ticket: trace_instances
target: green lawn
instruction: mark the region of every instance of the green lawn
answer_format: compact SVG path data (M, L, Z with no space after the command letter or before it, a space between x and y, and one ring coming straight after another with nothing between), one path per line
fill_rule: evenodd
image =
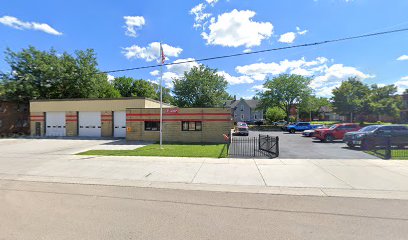
M227 151L227 144L205 144L201 145L197 144L164 144L161 150L159 143L150 145L132 150L92 150L80 153L78 155L92 155L115 156L152 156L175 157L199 157L220 158L224 158L228 156Z
M408 160L408 150L391 150L391 159L400 160ZM385 150L376 150L381 154L379 154L374 151L365 151L365 152L375 156L380 157L380 158L384 156Z

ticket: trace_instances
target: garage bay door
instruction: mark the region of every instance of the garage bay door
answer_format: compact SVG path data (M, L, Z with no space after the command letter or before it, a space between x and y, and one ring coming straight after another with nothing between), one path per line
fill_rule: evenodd
M78 113L79 119L78 121L79 125L79 136L96 137L100 137L101 135L101 113L99 112L80 112Z
M126 138L126 112L122 111L124 112L114 112L114 137Z
M65 112L46 112L46 136L65 136L66 134Z

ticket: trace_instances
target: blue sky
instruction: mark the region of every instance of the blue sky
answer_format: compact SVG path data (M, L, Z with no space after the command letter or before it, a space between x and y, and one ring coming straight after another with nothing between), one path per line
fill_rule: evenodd
M207 0L107 1L53 1L49 0L25 1L8 1L0 0L0 71L9 71L4 59L4 50L8 47L16 51L31 45L43 50L53 47L60 52L66 51L72 53L77 49L95 48L100 66L102 71L150 65L157 63L159 41L163 42L168 62L198 59L216 56L299 44L368 33L408 27L408 0L280 0ZM408 87L408 32L384 36L350 41L307 48L287 50L205 62L210 67L217 68L230 84L229 91L234 96L248 98L254 95L256 90L261 90L266 76L273 76L283 73L294 73L312 77L311 86L319 96L330 96L331 90L350 76L357 76L369 84L395 84L402 90ZM187 70L198 63L194 63L164 67L164 79L167 86L171 87L171 79L180 75ZM113 74L113 78L124 75L154 81L158 79L157 68Z

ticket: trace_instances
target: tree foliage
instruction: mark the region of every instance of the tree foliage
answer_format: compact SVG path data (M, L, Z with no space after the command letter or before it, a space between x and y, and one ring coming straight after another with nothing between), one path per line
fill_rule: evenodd
M286 120L288 120L290 115L290 111L292 107L296 104L301 102L310 96L312 91L310 87L308 86L311 80L308 78L303 76L292 74L283 74L272 79L267 79L264 85L265 91L260 93L259 93L261 104L264 108L272 107L274 106L278 107L284 111L286 115Z
M7 73L0 73L1 78L4 86L5 95L9 99L21 101L27 101L31 99L50 99L73 98L88 98L119 97L118 93L108 81L106 74L101 74L97 67L96 53L91 49L76 51L74 55L66 53L59 54L53 49L46 51L41 51L31 46L19 52L15 52L7 48L5 60L9 64L11 72Z
M302 102L298 105L298 109L302 115L303 116L308 116L312 117L318 115L321 108L324 107L332 108L332 105L328 98L321 97L317 97L313 95L310 95L302 100Z
M278 107L270 107L272 108L268 108L266 112L266 120L270 123L278 121L283 119L287 116L286 115L285 111Z
M372 85L371 87L363 83L356 78L350 78L346 81L345 81L338 87L333 90L333 105L337 113L344 115L356 116L357 114L361 116L368 115L387 115L393 117L398 117L402 102L401 97L395 95L397 91L397 87L393 85L389 85L381 87L377 85Z
M173 81L174 85L173 92L176 105L180 107L211 107L220 106L224 100L228 98L229 96L226 90L228 84L224 77L217 74L217 69L212 69L201 64L199 67L193 67L189 72L185 72L183 77L174 79Z

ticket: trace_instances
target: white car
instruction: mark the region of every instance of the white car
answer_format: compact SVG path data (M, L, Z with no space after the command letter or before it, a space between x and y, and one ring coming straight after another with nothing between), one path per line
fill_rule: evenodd
M310 129L312 130L306 130L302 132L302 135L305 137L313 137L315 132L315 129ZM326 128L326 126L322 125L320 127L319 125L316 129Z

